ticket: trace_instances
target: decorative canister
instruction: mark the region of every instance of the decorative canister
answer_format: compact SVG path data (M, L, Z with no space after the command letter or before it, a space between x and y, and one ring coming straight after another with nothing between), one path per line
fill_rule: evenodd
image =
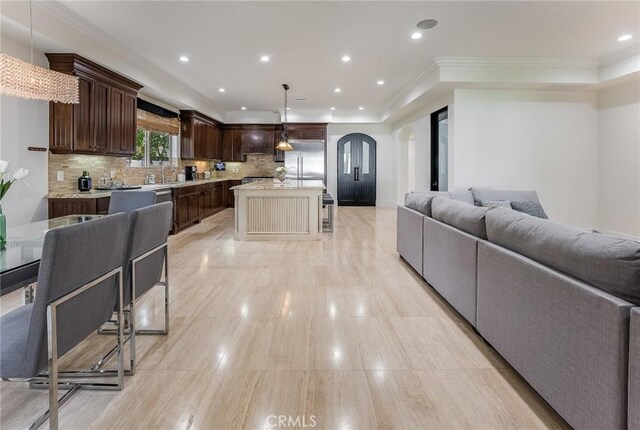
M82 176L78 178L78 190L82 192L89 191L91 190L92 186L92 180L87 171L83 171L83 172Z

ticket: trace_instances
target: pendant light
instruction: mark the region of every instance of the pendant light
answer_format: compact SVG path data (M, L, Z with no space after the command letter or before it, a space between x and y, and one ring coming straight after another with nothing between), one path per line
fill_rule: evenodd
M79 103L79 82L77 77L58 72L42 67L33 64L33 40L32 5L30 0L29 5L31 52L31 62L29 63L0 52L0 94L29 99L75 104Z
M287 124L287 101L288 103L287 94L289 87L286 83L281 86L284 88L284 116L283 131L281 135L281 140L276 146L276 150L289 151L294 149L288 141Z

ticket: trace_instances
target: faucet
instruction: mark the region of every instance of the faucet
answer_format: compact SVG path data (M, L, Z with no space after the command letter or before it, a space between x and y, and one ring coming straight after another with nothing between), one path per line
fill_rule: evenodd
M164 184L166 183L165 168L165 167L169 167L172 174L174 172L173 167L172 168L171 164L164 164L162 167L162 183Z

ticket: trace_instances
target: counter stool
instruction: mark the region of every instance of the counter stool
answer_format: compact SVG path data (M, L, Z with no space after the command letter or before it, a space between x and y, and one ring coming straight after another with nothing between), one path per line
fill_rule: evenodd
M327 218L323 218L323 232L333 232L333 210L334 200L328 192L323 194L322 206L327 208L327 214L328 212Z

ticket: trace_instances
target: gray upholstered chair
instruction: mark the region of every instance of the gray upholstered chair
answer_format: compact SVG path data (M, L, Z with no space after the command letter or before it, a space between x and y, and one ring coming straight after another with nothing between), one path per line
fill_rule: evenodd
M119 214L67 227L52 229L46 233L38 276L37 294L33 303L25 305L0 318L0 378L23 378L48 385L49 393L49 411L38 418L31 428L38 428L49 416L51 429L58 429L58 407L80 388L111 389L122 390L124 382L123 350L124 334L123 314L119 311L116 352L118 365L116 384L66 383L64 387L70 389L59 401L58 397L59 377L64 379L63 372L58 372L58 359L77 345L100 326L110 319L115 305L123 302L123 279L122 262L128 218L126 214ZM91 371L87 371L84 376L90 376Z
M156 195L155 191L138 191L140 190L127 191L121 190L123 191L112 191L109 204L108 214L114 214L120 212L128 213L136 209L156 204Z
M169 293L168 270L168 253L167 240L169 231L171 227L173 203L169 201L143 208L134 210L129 213L129 229L125 248L123 264L125 285L124 300L125 306L129 306L129 319L131 374L135 373L135 334L149 335L154 334L168 335L169 327ZM135 326L135 301L157 285L164 286L164 306L165 310L164 323L164 329L158 330L145 329L137 330Z

